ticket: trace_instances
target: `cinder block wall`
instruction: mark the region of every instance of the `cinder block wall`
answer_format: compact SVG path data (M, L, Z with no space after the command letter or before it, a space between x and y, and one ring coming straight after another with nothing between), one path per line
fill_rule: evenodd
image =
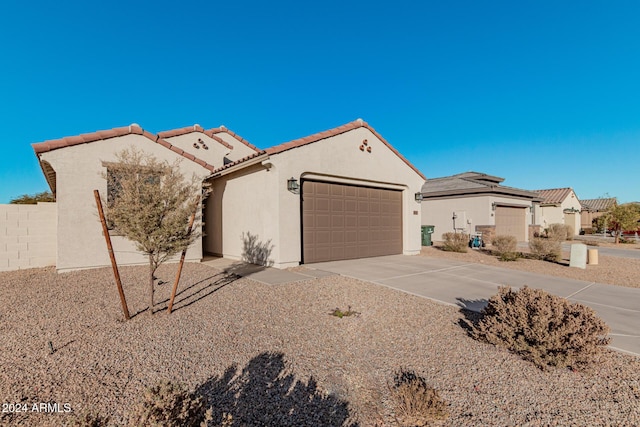
M0 271L6 271L55 265L57 252L57 211L55 203L39 203L35 205L0 205Z

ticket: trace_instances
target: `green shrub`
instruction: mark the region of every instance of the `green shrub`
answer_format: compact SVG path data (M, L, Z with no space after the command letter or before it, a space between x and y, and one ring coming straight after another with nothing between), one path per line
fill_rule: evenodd
M134 407L130 419L130 426L135 427L182 427L205 427L208 420L212 420L212 411L207 409L202 397L197 397L179 385L164 380L157 385L146 390L142 398Z
M439 395L438 391L432 387L428 385L426 380L413 371L401 370L395 373L393 384L389 387L392 397L396 404L396 408L395 412L397 420L401 426L425 426L434 420L444 419L448 416L446 403Z
M446 251L456 252L463 253L467 252L467 248L469 243L469 235L464 233L447 232L443 234L443 250Z
M547 237L552 240L564 241L565 240L573 240L573 233L571 227L567 226L566 224L555 223L550 225L546 231Z
M330 314L339 318L340 318L359 315L360 313L355 311L351 309L351 305L350 307L349 305L347 311L336 308L330 312Z
M572 304L566 299L552 295L540 289L532 289L525 286L517 292L508 287L501 287L498 294L492 297L482 312L482 318L473 327L472 335L477 339L506 348L543 369L549 366L577 368L584 367L596 360L602 347L608 344L609 340L606 336L610 328L599 318L591 308L578 303Z
M509 235L497 235L492 241L492 246L494 250L497 254L500 260L505 261L513 261L517 260L518 256L517 249L517 240L515 236Z
M562 259L562 252L561 241L542 237L534 237L529 242L529 247L531 252L536 258L548 261L557 262Z

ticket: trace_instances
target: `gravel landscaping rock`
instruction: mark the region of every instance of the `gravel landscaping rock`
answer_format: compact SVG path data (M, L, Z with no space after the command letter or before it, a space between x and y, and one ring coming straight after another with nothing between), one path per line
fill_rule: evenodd
M640 359L607 350L606 361L585 372L554 370L542 371L506 351L474 341L459 324L465 315L455 308L365 282L338 276L272 286L227 275L202 264L186 264L172 315L161 309L169 296L176 265L162 265L156 276L169 283L157 287L158 312L151 317L146 311L146 267L128 267L120 269L132 319L124 322L110 268L58 274L51 268L0 273L2 296L0 303L0 365L0 403L26 403L30 410L26 413L0 413L0 424L22 426L56 426L68 424L76 414L89 411L110 417L116 425L121 425L145 388L163 380L177 381L204 396L213 407L214 421L220 421L223 413L232 413L235 425L397 426L388 386L398 368L411 369L428 380L448 405L449 417L436 426L640 425ZM71 413L32 413L33 403L69 404ZM339 318L329 314L336 308L346 310L349 306L360 315Z

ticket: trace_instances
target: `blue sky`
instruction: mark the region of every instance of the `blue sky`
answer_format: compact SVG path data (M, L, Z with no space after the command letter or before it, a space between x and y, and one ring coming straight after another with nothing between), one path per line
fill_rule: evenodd
M223 124L262 148L331 128L362 117L430 178L474 170L507 178L503 184L526 189L573 187L581 199L615 196L622 202L640 200L640 24L640 2L543 1L529 2L497 1L406 2L338 1L307 2L293 1L170 1L138 2L114 0L106 2L3 0L0 5L0 124L5 154L0 159L0 204L20 195L48 189L30 143L136 123L153 133L198 123L208 129Z

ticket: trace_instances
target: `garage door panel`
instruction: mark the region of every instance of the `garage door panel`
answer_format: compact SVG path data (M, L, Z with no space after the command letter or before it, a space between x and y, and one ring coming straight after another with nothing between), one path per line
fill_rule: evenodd
M331 258L332 260L339 259L345 259L345 250L344 246L333 246L331 249Z
M315 235L316 239L315 243L316 243L317 246L322 246L326 245L329 246L331 242L331 232L329 231L316 231Z
M357 243L358 239L357 238L357 231L345 231L345 243Z
M319 228L330 228L331 219L331 215L320 214L316 214L315 219L315 226Z
M496 235L511 235L516 237L520 241L526 241L526 207L496 206L495 217Z
M402 253L402 197L399 191L311 181L302 181L303 261L307 263Z
M316 204L314 210L317 211L322 211L326 212L330 211L330 199L326 198L320 198L316 199Z

